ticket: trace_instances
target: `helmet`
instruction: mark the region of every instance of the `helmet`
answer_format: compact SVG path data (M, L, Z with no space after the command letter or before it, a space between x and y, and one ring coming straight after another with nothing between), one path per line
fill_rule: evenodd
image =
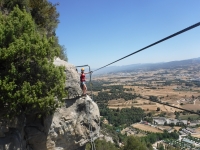
M81 71L84 71L84 68L81 68Z

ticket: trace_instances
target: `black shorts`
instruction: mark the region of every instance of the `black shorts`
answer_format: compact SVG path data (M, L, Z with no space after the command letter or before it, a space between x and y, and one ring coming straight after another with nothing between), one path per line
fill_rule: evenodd
M85 84L85 82L81 82L80 85L81 89Z

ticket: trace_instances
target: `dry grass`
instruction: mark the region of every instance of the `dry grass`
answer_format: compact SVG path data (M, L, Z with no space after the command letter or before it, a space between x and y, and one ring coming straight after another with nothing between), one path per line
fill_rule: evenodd
M172 128L176 129L174 130L180 131L178 130L182 127L178 127L176 126Z
M200 134L192 134L191 136L195 137L200 138Z
M186 104L182 105L182 108L190 110L195 110L193 111L200 110L200 104L194 104L196 105L192 104Z
M141 137L147 136L144 134L140 133L138 134L134 134L134 136Z
M133 128L137 128L141 130L152 132L159 133L164 133L162 131L156 128L152 127L148 125L140 124L135 124L131 126L135 127Z
M176 86L168 86L156 87L159 88L163 88L161 89L148 89L144 86L124 86L124 88L130 88L134 89L133 93L139 93L143 96L151 96L151 95L159 97L165 97L161 99L164 101L166 101L170 103L177 104L177 100L181 99L182 98L188 97L192 97L193 94L195 97L200 95L198 92L192 91L175 91L174 88L178 87ZM196 88L196 90L200 90L199 88Z
M126 101L122 99L118 99L120 100L110 100L108 101L108 105L114 106L113 105L115 106L116 105L125 105Z
M156 111L157 110L157 106L155 105L138 105L140 106L135 105L134 107L138 107L146 111Z
M200 133L200 127L198 128L195 129L195 130Z
M119 107L120 110L124 108L131 108L131 106L108 106L109 109L118 109Z
M108 107L111 109L115 109L120 108L118 109L126 108L137 107L142 109L146 111L156 111L158 106L160 108L160 112L165 112L170 113L170 112L174 113L176 111L181 111L181 110L169 107L170 106L166 106L158 103L154 103L148 100L140 98L136 98L136 100L132 100L126 101L122 99L116 100L112 100L108 101ZM134 103L134 101L137 101L137 103Z
M124 88L133 88L135 91L131 93L137 92L135 93L140 93L142 96L147 97L151 95L158 96L159 98L163 97L165 97L161 99L163 103L164 102L167 102L174 106L191 110L196 110L200 109L200 102L198 99L195 104L186 104L181 106L177 101L181 99L181 98L185 98L185 94L187 98L188 97L191 97L191 95L197 96L200 95L196 92L178 91L174 91L175 86L166 86L162 88L164 89L145 89L145 87L139 86L124 86ZM131 108L131 106L138 107L139 107L144 110L155 111L159 106L162 112L166 112L168 113L178 111L182 111L182 110L170 107L165 105L154 103L156 105L148 105L151 101L141 98L136 98L136 99L132 101L132 100L127 101L123 100L115 100L109 101L109 108L116 109L119 107L120 109L123 108ZM137 103L132 103L135 101L137 101Z

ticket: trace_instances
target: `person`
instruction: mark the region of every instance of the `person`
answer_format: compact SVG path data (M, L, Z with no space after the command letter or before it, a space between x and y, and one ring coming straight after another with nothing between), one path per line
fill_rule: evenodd
M87 73L84 72L84 68L81 68L80 79L80 87L81 87L83 94L82 92L82 96L86 96L87 88L86 84L85 81L86 83L86 78L85 74L89 74L93 72L91 71Z

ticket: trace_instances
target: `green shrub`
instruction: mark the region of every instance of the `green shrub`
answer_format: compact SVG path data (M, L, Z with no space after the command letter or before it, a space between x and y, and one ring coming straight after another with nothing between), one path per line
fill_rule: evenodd
M59 55L59 49L54 46L56 41L54 37L47 38L46 35L41 35L37 30L34 22L31 16L26 11L22 11L17 7L15 7L14 10L7 15L0 14L0 82L0 108L1 112L6 112L3 114L8 116L15 115L23 113L50 113L54 111L62 100L64 94L65 81L64 67L55 67L53 64L53 59Z

